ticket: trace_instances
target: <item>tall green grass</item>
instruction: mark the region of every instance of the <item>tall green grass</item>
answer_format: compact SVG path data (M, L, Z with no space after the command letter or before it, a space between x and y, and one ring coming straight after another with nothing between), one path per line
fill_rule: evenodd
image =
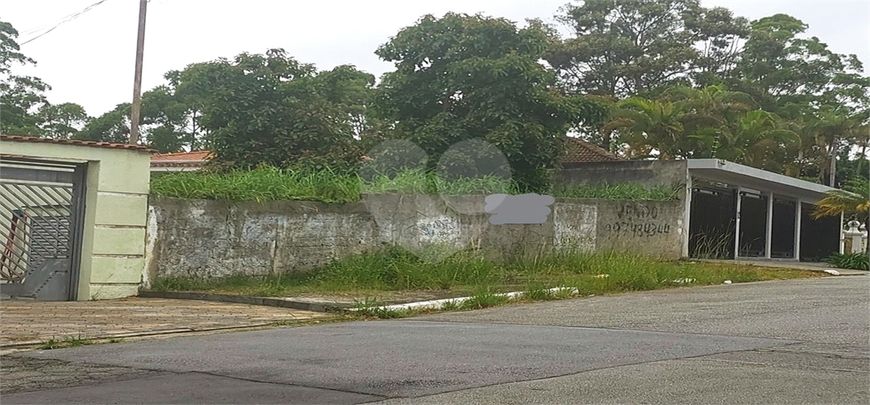
M607 184L557 187L553 190L553 194L558 197L581 198L590 198L620 200L630 200L637 201L641 200L652 201L666 201L679 199L678 198L681 187L675 186L651 186L649 187L638 184L624 183L622 184Z
M643 256L613 252L551 254L532 259L501 263L486 259L478 252L472 251L459 252L441 261L429 262L401 248L391 247L382 250L350 256L306 273L284 274L265 276L236 276L216 279L164 278L156 280L154 289L170 291L206 291L265 296L290 295L307 292L326 294L364 292L366 296L374 292L388 292L437 290L467 293L541 290L552 287L565 287L576 288L583 294L593 294L654 289L689 284L719 284L727 280L740 282L812 276L816 273L728 264L661 261Z
M492 176L469 178L445 179L432 172L417 170L404 171L391 176L382 175L364 179L353 173L328 170L298 169L280 169L269 167L260 167L252 170L221 172L182 172L155 175L151 182L151 191L153 195L182 198L248 201L292 200L307 200L334 203L359 202L363 193L408 193L454 195L465 195L498 193L515 194L519 192L516 183L508 179ZM562 187L552 190L551 194L560 197L635 200L672 200L677 198L677 190L670 186L647 187L630 184Z
M260 167L249 171L238 170L227 172L183 172L158 175L151 182L151 193L160 196L199 199L264 201L274 200L309 200L335 203L350 202L359 200L361 185L356 175L337 172L329 170L282 169L268 167Z

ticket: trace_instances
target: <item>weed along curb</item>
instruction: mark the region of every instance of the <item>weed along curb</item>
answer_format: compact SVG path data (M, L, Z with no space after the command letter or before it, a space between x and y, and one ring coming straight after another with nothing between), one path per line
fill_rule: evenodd
M421 301L398 304L383 305L362 303L354 305L331 302L313 299L256 297L236 295L189 292L168 292L144 290L140 292L140 297L151 298L182 299L237 303L288 308L320 312L336 312L347 311L353 313L361 313L369 311L407 311L438 310L463 307L463 304L468 304L480 297L470 296ZM577 296L579 292L578 288L558 287L539 290L540 294L556 297ZM518 300L531 294L527 291L516 291L512 292L487 294L503 302Z
M475 299L475 295L474 296L462 297L442 299L380 306L374 306L367 308L354 308L350 311L357 311L369 309L373 309L385 311L403 311L426 310L436 310L459 307L463 304ZM542 293L554 296L574 296L579 294L578 288L557 287L555 288L541 290ZM491 294L491 296L502 298L506 301L518 300L525 297L530 292L522 291L516 291L516 292L498 293Z
M194 292L180 292L143 290L139 292L139 297L150 298L181 299L246 304L287 308L317 312L335 312L345 310L353 306L352 305L319 300L314 299L261 297L224 294L217 294Z

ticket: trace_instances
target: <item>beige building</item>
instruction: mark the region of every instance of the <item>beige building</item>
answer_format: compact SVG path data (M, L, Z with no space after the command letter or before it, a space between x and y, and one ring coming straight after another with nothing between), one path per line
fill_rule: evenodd
M137 294L145 266L145 238L148 204L150 150L134 145L0 135L0 274L0 292L5 297L27 297L50 300L80 300L118 298Z

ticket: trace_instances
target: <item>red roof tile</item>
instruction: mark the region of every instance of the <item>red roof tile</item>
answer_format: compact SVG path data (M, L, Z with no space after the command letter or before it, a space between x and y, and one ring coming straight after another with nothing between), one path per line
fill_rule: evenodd
M181 152L157 154L152 156L151 163L151 167L201 167L210 157L212 152L207 150L201 151Z
M0 140L4 141L15 142L45 143L69 145L107 148L118 149L136 150L150 153L154 151L145 146L120 143L115 143L85 140L59 139L46 138L34 136L6 135L0 135Z
M156 154L152 156L152 161L182 161L186 162L191 161L205 161L211 155L211 151L204 150L202 151L180 152L168 153L164 153Z
M573 137L568 137L563 150L563 154L560 161L563 164L581 163L625 160L602 148L589 142Z

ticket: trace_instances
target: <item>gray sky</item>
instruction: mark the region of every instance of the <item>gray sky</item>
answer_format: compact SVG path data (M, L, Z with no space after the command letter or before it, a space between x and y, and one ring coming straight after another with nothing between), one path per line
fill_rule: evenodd
M190 63L233 56L243 51L262 52L270 48L283 48L300 61L316 64L320 70L347 63L377 75L389 70L392 66L378 59L372 52L401 28L412 24L423 14L440 15L448 11L485 14L521 21L527 18L539 18L552 23L552 17L568 0L415 0L314 1L248 0L152 0L149 4L144 69L143 88L148 89L163 83L162 75L169 70L182 68ZM23 52L39 62L35 68L16 71L39 76L52 86L48 99L54 103L70 101L82 104L91 115L98 115L131 98L138 0L108 0L91 11L22 47ZM741 16L754 19L778 13L790 14L809 24L808 34L818 37L838 53L857 53L866 66L870 64L870 0L701 0L705 6L726 6ZM19 42L25 41L69 15L77 12L97 0L0 0L3 4L1 19L11 22L20 32Z

